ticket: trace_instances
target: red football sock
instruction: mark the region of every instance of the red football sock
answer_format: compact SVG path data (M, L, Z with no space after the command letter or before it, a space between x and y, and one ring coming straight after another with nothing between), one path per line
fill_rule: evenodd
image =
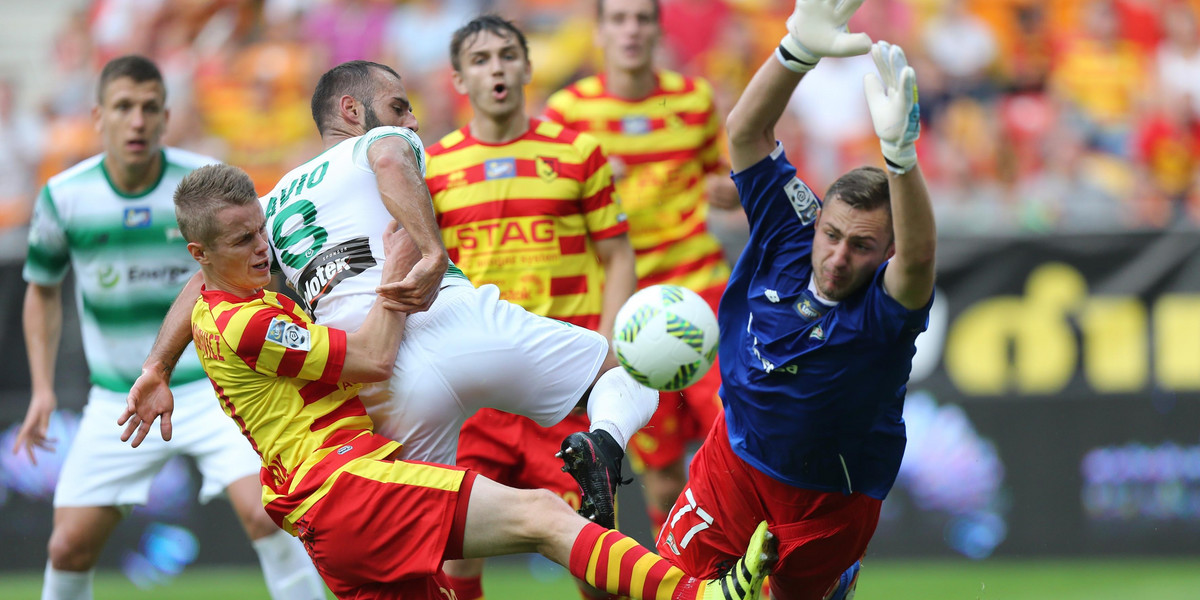
M630 538L614 530L609 530L590 522L581 531L572 548L569 569L571 574L601 590L638 599L669 600L697 600L705 587L705 581L687 575L682 571L638 544Z

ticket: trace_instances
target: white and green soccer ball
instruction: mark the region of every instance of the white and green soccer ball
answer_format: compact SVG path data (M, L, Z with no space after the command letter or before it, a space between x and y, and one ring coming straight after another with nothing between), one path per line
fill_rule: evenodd
M678 391L696 382L711 368L717 356L719 335L716 317L706 301L693 291L674 285L654 285L634 293L617 313L614 325L613 346L620 363L633 378L643 385L662 391Z

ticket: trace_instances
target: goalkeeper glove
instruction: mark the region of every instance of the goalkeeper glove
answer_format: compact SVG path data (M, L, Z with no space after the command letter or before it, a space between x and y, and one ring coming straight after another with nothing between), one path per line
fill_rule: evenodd
M796 0L794 12L787 20L788 34L784 36L774 55L785 67L794 72L804 73L815 67L820 58L825 56L844 57L864 54L869 50L871 41L865 33L848 34L847 22L864 0Z
M895 174L907 173L917 162L915 143L920 133L918 94L914 70L908 64L902 48L880 40L870 49L880 75L869 74L864 77L865 94L875 131L880 140L882 152L889 170Z

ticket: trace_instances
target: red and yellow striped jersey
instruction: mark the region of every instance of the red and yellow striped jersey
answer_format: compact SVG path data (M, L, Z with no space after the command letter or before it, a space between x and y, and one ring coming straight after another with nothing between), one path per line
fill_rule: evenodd
M540 119L531 119L528 131L516 140L501 144L487 144L472 138L468 126L452 133L428 148L427 179L442 235L452 261L477 285L494 284L501 290L501 297L535 313L592 329L598 327L602 304L603 269L597 259L593 242L625 233L628 229L621 206L615 197L610 165L595 138Z
M372 423L358 397L359 384L340 381L346 353L346 332L314 324L294 301L270 291L260 291L255 297L243 298L217 290L204 290L194 307L191 322L195 348L224 410L237 424L262 459L263 501L268 513L284 529L295 535L294 523L327 492L340 465L352 458L389 456L400 444L371 434Z
M719 122L708 82L665 70L657 72L658 84L654 92L641 100L626 100L607 93L604 75L587 77L553 94L547 101L546 118L595 136L607 154L623 161L626 174L615 184L629 220L631 242L636 252L639 287L669 282L699 291L726 283L730 272L718 241L708 232L705 175L719 168Z

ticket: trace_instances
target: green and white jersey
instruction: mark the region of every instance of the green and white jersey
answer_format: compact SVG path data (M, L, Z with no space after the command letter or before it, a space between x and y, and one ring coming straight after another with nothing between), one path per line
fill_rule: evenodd
M74 268L76 300L81 323L82 337L92 383L115 392L127 392L141 372L142 365L173 300L198 267L187 250L175 218L173 194L180 180L190 171L218 160L173 148L163 149L163 169L159 181L149 190L133 197L116 190L103 164L103 154L89 158L50 179L37 199L30 228L28 252L22 275L27 282L50 286L63 282L69 267ZM172 385L184 384L206 377L194 351L186 350L172 377Z
M275 261L317 322L323 325L351 331L359 328L376 298L375 288L380 284L384 257L383 234L391 217L380 196L376 179L367 159L367 150L376 140L399 135L411 145L424 177L425 157L422 141L411 129L395 127L378 127L362 136L344 140L286 175L266 197L261 198L266 218L266 228ZM471 285L464 274L451 263L442 285Z

